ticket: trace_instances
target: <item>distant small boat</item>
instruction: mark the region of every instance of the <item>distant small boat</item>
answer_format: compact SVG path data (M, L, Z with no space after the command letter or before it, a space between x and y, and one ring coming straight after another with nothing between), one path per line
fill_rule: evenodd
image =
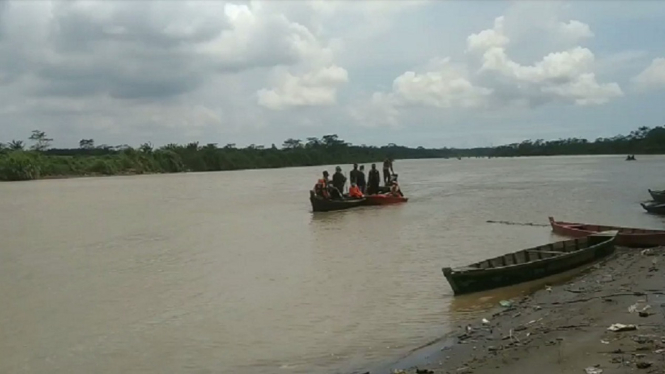
M654 202L651 202L647 203L640 203L643 208L648 212L654 214L665 215L665 203Z
M334 199L326 199L316 195L314 191L310 191L310 200L312 207L312 212L324 212L342 210L348 209L361 206L365 203L365 198L354 198Z
M600 232L614 230L618 231L616 245L631 247L648 247L665 245L665 230L658 230L634 228L614 226L610 226L591 224L577 223L561 221L555 221L551 216L549 219L553 232L560 235L571 237L583 237Z
M665 203L665 191L661 190L660 191L656 190L650 190L651 189L648 190L653 200L660 203Z
M634 161L636 160L634 155L629 155L626 157L626 161Z
M523 250L476 263L463 267L453 269L448 267L442 269L444 275L450 284L455 295L477 292L521 283L568 271L611 255L614 251L617 231L608 231L594 234L586 237L557 242Z
M365 205L386 205L402 203L407 202L408 198L405 197L393 196L389 194L380 194L376 195L365 195L366 202L365 200Z

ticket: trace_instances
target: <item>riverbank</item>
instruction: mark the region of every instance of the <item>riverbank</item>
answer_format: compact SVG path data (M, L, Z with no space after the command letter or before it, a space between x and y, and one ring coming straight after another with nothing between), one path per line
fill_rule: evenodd
M530 296L510 300L510 306L498 306L483 318L467 321L439 343L425 349L428 353L409 363L410 368L400 367L392 372L414 374L430 373L434 374L455 373L495 374L524 373L554 374L576 372L594 374L624 373L628 370L638 370L648 373L662 373L665 368L665 326L664 322L665 296L662 262L665 258L665 247L645 250L618 248L616 255L565 284L544 288ZM611 331L613 325L617 328L627 331ZM371 374L385 374L373 370Z

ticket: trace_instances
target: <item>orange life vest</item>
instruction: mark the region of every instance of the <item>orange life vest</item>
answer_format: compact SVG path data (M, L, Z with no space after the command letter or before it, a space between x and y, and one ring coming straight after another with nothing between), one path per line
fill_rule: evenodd
M360 190L357 186L351 186L349 190L349 196L351 197L358 198L362 198L363 196L362 192Z
M323 179L319 179L316 184L315 187L315 192L321 196L326 198L330 197L329 196L327 185L325 180Z

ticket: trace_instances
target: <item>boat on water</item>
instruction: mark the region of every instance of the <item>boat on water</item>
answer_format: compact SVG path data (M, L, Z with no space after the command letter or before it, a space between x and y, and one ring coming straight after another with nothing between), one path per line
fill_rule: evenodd
M629 155L626 157L626 161L635 161L636 159L634 155Z
M650 202L646 203L640 203L643 208L648 212L654 214L665 215L665 203L655 202Z
M549 217L550 224L554 233L561 235L576 238L583 237L604 231L617 230L618 234L615 244L621 246L642 248L647 247L660 246L665 245L665 230L659 230L635 228L617 226L613 226L557 221L553 217Z
M312 207L312 212L322 212L335 211L349 209L361 206L365 204L365 198L353 198L345 197L342 199L327 199L316 195L314 191L310 191L310 200Z
M652 198L655 202L664 203L665 203L665 190L652 190L650 189L648 190Z
M365 205L386 205L403 203L408 201L408 198L401 196L395 196L391 194L379 194L375 195L365 195Z
M455 268L446 267L442 269L444 276L450 284L455 295L465 294L518 284L571 270L611 255L615 249L615 242L618 232L617 230L596 233L585 237L567 240L526 249L494 258L471 264L467 266Z

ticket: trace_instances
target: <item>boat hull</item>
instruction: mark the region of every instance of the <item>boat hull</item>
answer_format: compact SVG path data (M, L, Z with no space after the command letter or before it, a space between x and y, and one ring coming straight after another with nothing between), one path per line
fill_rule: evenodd
M593 235L583 238L573 239L544 246L537 249L531 249L505 255L485 262L502 260L504 264L511 261L510 256L515 264L498 266L491 268L463 268L459 269L443 268L443 274L451 286L455 295L477 292L513 285L538 279L557 274L589 264L611 255L615 249L616 231L613 235L601 234ZM516 257L517 253L528 256L524 263L517 263ZM552 247L553 251L544 251L542 247ZM560 247L563 252L553 250ZM527 258L532 255L538 258Z
M315 195L311 190L310 193L310 200L312 207L312 212L325 212L343 210L349 209L361 206L366 202L364 198L359 199L355 199L347 198L340 200L336 200L324 199Z
M624 227L589 224L560 221L556 221L551 217L549 217L550 224L554 233L564 236L575 238L583 237L604 231L613 230L617 230L618 234L616 240L616 245L628 247L639 248L659 246L665 245L665 230L654 230Z
M641 206L648 212L654 214L665 215L665 203L661 203L655 202L654 203L650 203L644 204L646 203L641 203Z
M379 195L367 195L365 198L365 205L387 205L403 203L408 201L408 198L389 195L381 194Z
M653 191L649 189L650 190L648 190L652 198L655 202L661 203L665 203L665 191Z

